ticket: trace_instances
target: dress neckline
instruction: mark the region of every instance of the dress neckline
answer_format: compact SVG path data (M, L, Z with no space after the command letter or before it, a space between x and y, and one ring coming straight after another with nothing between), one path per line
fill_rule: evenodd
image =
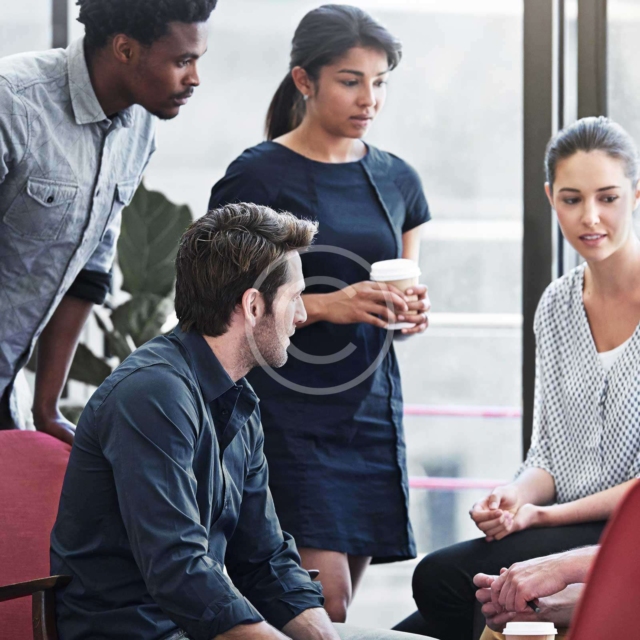
M355 166L366 161L364 160L370 156L370 146L363 142L367 151L367 153L361 158L357 160L339 163L325 162L314 160L302 154L297 152L282 144L269 139L263 144L269 144L276 148L281 149L296 157L314 165L326 167L334 167Z

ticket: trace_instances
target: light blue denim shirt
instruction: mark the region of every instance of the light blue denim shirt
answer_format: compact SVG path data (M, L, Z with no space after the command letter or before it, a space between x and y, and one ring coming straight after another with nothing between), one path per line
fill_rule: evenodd
M63 49L21 54L0 59L0 398L29 357L35 342L63 297L82 269L109 273L113 262L123 207L130 202L155 147L154 134L155 118L141 106L133 106L109 118L104 113L93 90L84 53L83 38ZM12 402L13 417L19 422Z

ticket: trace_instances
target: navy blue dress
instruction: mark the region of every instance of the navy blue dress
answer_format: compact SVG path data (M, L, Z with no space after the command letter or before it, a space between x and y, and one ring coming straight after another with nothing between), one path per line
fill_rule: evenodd
M295 331L287 364L276 372L288 383L277 380L259 367L246 376L257 392L265 435L265 451L270 470L270 486L282 528L294 536L299 546L373 557L373 562L388 562L415 557L415 545L408 515L408 484L404 435L402 426L403 406L399 370L390 332L363 323L344 325L319 322ZM370 146L367 155L358 162L336 164L315 162L279 144L267 141L247 150L229 166L225 176L213 187L209 209L233 202L253 202L320 222L313 250L301 256L307 287L305 293L327 293L369 279L368 265L376 261L401 257L403 233L429 220L429 210L417 173L399 158Z

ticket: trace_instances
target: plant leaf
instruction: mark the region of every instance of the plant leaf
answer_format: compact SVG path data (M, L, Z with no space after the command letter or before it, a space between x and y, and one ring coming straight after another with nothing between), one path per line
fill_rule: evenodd
M81 382L98 387L111 374L112 369L105 361L94 354L86 345L79 343L69 373L69 378Z
M147 190L141 183L128 207L123 210L121 234L118 243L118 261L123 274L123 289L131 294L144 293L152 293L162 297L169 296L173 290L175 279L175 271L174 264L180 238L192 219L190 209L185 205L180 206L173 203L159 192Z
M112 312L111 318L116 331L123 336L130 335L137 347L160 334L161 330L173 308L172 300L150 293L136 295Z
M133 351L128 341L117 331L109 328L99 313L94 308L94 317L101 331L103 332L110 354L117 357L121 362L129 356Z
M74 424L77 425L79 419L85 406L77 405L60 405L60 411L65 418Z

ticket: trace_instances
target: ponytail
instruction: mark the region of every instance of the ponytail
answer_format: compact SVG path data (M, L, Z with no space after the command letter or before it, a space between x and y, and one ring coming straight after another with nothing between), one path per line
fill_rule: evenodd
M402 56L402 48L400 42L363 10L349 5L324 5L311 11L304 16L294 35L289 69L299 66L303 68L312 81L317 82L321 68L334 62L343 56L351 49L359 46L376 49L386 53L390 71L396 67ZM268 140L272 140L291 131L300 125L305 113L304 103L290 72L280 84L269 107L265 124L265 132Z
M268 110L265 126L265 131L267 140L272 140L285 134L296 128L301 122L304 115L304 107L302 103L301 96L293 80L291 73L288 73L279 86L272 100Z

